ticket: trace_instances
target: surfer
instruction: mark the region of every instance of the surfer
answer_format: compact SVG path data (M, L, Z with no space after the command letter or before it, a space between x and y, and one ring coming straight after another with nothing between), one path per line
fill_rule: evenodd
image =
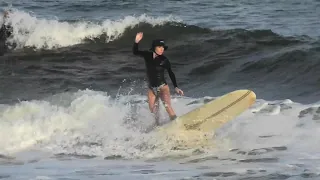
M170 62L167 57L163 55L164 51L168 49L168 46L165 45L164 40L160 39L156 39L152 41L151 48L147 51L143 51L139 50L138 45L140 41L143 37L143 32L136 33L135 41L133 47L133 54L144 58L145 62L148 82L148 92L147 92L149 108L151 113L155 114L156 118L156 124L159 125L159 121L156 114L158 111L158 106L159 96L164 105L167 112L169 114L170 120L174 120L177 116L172 108L171 103L170 89L164 77L164 72L166 69L175 88L175 92L181 95L184 95L183 91L179 88L177 84L175 75L172 70Z
M3 23L0 30L0 55L2 55L7 52L8 48L6 43L7 39L8 38L10 37L13 31L12 26L7 23L7 18L8 20L9 13L8 11L4 11L3 19Z

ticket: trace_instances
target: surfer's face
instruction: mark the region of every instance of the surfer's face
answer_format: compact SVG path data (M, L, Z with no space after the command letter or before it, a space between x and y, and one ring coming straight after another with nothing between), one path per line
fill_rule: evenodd
M155 51L158 55L162 55L164 51L164 47L162 46L156 46L155 49Z

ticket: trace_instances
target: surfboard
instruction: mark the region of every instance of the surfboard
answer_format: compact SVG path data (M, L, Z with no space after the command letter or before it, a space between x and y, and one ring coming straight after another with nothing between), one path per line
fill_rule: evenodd
M191 138L194 139L199 135L204 136L209 133L213 134L215 130L216 130L226 123L234 119L246 110L255 103L256 99L256 94L251 90L246 89L242 89L231 92L212 100L205 104L179 117L173 121L166 124L162 126L157 128L157 131L165 133L171 136L177 136L181 139L182 135L185 141Z

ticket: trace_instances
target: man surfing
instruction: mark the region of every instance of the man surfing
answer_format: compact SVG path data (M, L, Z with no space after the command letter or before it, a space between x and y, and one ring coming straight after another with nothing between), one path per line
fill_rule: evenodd
M166 69L175 88L175 92L181 95L184 95L183 90L179 89L177 84L175 75L172 70L170 62L167 57L163 55L164 51L168 49L168 46L165 45L164 40L160 39L153 40L151 47L149 51L142 51L138 49L138 44L143 37L143 32L136 33L135 41L133 47L133 54L144 58L146 66L146 71L148 82L148 90L147 94L149 107L151 113L155 114L156 118L156 125L159 125L159 122L157 114L158 110L158 106L159 96L162 101L167 112L171 120L173 120L177 117L171 105L171 99L170 90L168 85L164 77L164 72Z

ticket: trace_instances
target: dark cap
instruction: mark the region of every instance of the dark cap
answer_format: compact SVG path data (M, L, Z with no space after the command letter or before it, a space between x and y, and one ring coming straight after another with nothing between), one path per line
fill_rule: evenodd
M164 40L162 39L155 39L157 40L153 40L152 43L150 50L154 51L155 47L159 46L163 46L165 51L166 50L168 49L168 46L166 46Z

